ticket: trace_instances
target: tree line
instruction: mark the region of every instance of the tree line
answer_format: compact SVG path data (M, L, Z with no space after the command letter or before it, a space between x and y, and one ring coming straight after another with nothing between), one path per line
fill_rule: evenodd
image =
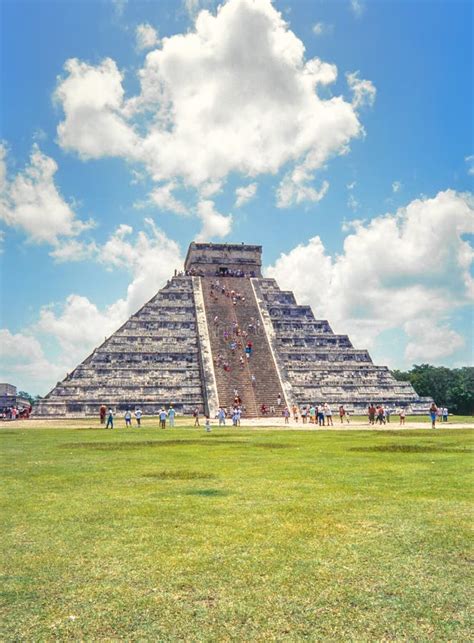
M432 397L438 406L447 407L450 413L461 415L470 415L474 413L474 367L465 367L452 369L445 367L437 367L429 364L413 365L411 370L407 371L393 370L392 374L398 381L407 381L411 383L418 395Z

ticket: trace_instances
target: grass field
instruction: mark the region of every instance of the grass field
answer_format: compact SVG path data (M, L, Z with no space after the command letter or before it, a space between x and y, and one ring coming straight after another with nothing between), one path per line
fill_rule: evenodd
M315 432L228 428L207 433L189 428L162 431L152 428L112 431L85 428L88 421L76 421L66 428L32 430L7 426L0 428L2 467L2 640L86 639L174 640L404 640L472 641L469 617L473 555L470 545L473 432L467 429Z

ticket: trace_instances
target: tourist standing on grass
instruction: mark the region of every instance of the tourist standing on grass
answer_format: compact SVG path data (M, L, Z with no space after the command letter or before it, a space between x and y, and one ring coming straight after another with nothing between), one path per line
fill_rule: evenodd
M211 427L210 420L209 416L206 415L205 422L205 429L207 433L211 432Z
M443 422L448 422L448 409L445 407L444 406L442 413L442 418Z
M137 427L140 427L141 425L142 412L140 408L138 406L135 410L134 414L137 422Z
M113 423L114 413L111 407L108 409L107 418L106 429L110 428L113 429Z
M286 406L283 411L284 421L285 424L289 424L290 411L289 410Z
M435 403L433 402L430 407L429 414L431 418L432 428L435 429L436 427L436 422L438 411L438 409Z
M127 409L124 415L125 422L125 426L127 427L131 427L131 421L132 417L131 413L129 409Z
M168 412L169 426L170 428L174 428L175 424L175 411L172 405L169 408Z
M339 412L340 422L342 425L344 421L344 419L346 412L343 405L342 404L339 408Z
M159 414L160 426L161 429L165 429L166 428L166 424L167 414L166 410L162 407Z
M371 403L368 408L368 412L369 424L374 425L375 423L375 417L376 411L375 406Z
M388 408L385 410L385 414L386 422L389 423L390 423L391 410L392 409Z
M380 405L377 409L377 416L376 423L377 421L381 424L379 425L385 424L384 414L384 410L382 405Z
M225 420L226 414L223 408L224 407L220 407L218 411L218 414L219 426L225 425Z
M301 410L301 415L303 424L306 424L307 418L307 407L305 406L303 406Z
M332 414L332 410L328 404L329 403L325 403L324 407L324 411L326 419L327 419L327 426L333 426Z
M310 423L315 424L316 416L316 408L314 404L313 403L310 407L309 412L310 419Z
M399 424L402 425L406 424L405 423L406 412L405 409L401 408L399 412L399 416L400 420Z
M105 424L105 420L107 411L107 407L105 405L101 405L99 411L100 418L100 422L101 424Z
M325 418L324 409L322 404L319 404L317 408L318 416L318 422L319 426L325 426Z
M200 426L199 419L199 409L197 408L195 408L193 412L193 416L195 420L194 423L194 427L199 426Z

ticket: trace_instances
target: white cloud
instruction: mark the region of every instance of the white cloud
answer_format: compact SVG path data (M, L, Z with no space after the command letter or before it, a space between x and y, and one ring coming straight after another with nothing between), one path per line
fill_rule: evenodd
M333 25L322 22L319 22L314 25L312 29L313 33L317 36L327 35L333 33Z
M402 185L400 181L394 181L392 184L392 189L393 193L395 193L399 192L402 187Z
M346 187L348 190L352 190L356 187L357 183L358 182L354 181L346 185Z
M46 358L39 340L30 334L22 333L13 333L3 327L0 331L0 381L13 384L20 390L25 390L33 394L45 393L48 387L60 377L64 377L67 371L62 364L53 364Z
M206 241L214 237L218 237L221 238L226 236L230 233L232 225L232 215L223 215L216 211L214 202L210 200L203 200L198 203L198 215L202 222L202 228L196 240L201 242Z
M307 183L314 179L314 175L307 171L303 165L295 168L292 172L287 173L282 180L277 190L277 207L284 208L307 201L316 203L320 201L326 194L329 188L329 182L324 180L319 191Z
M252 199L255 195L257 191L257 183L252 183L245 186L238 187L235 191L236 198L235 207L241 207Z
M5 178L5 147L2 148L1 173L4 186L3 193L0 202L0 217L7 225L22 228L33 242L43 242L55 245L60 244L59 237L69 237L76 236L94 225L92 221L84 222L77 219L70 205L64 200L57 187L54 180L58 167L54 160L41 152L38 146L34 143L28 166L10 181Z
M338 96L326 99L318 94L320 87L334 83L337 77L337 68L316 58L305 61L303 43L295 35L269 0L230 0L218 8L216 16L205 10L198 14L193 31L163 39L160 48L149 52L139 73L141 92L125 101L121 74L114 61L108 59L95 67L74 59L65 63L66 75L58 84L56 98L63 106L65 118L58 127L59 142L66 149L74 150L86 159L115 154L129 161L141 161L155 182L167 184L173 181L196 188L196 200L209 197L200 191L203 185L223 181L231 173L254 177L263 174L274 174L289 163L296 170L310 174L325 164L332 156L347 152L350 141L363 132L353 104ZM301 186L296 191L301 201L306 194L310 200L317 200L316 190Z
M199 194L201 199L206 199L217 194L221 192L223 187L223 182L219 180L215 181L210 181L201 185L199 189Z
M425 361L429 358L431 362L450 356L456 351L464 346L464 339L460 334L453 330L446 324L439 325L428 318L423 318L406 322L403 327L406 334L409 340L405 349L405 357L409 362L414 363L421 361Z
M187 12L191 18L194 18L197 13L203 8L209 6L211 0L183 0L184 7Z
M352 193L350 193L347 202L348 207L352 210L354 211L357 210L360 204L359 203L356 199Z
M0 144L0 195L2 195L6 189L7 185L7 180L6 176L7 170L6 165L7 147L3 140Z
M407 349L407 357L415 355L414 343L419 320L424 318L433 330L432 336L442 332L446 339L445 344L452 351L459 347L458 334L449 327L450 314L459 307L469 305L473 296L473 281L470 272L473 255L472 248L462 235L472 230L473 196L448 190L439 193L433 198L417 199L395 213L375 218L368 222L353 222L353 232L345 237L343 253L331 257L326 251L320 238L316 236L283 255L265 272L279 281L281 287L293 290L300 302L311 304L319 317L328 318L337 332L348 332L357 345L370 348L381 331L402 327L410 340ZM428 360L433 356L427 349L423 356L419 353L418 358Z
M177 183L175 181L171 181L156 188L151 192L150 197L151 202L152 202L161 209L173 212L177 214L187 214L188 211L185 205L174 197L173 192L177 187Z
M82 261L93 258L97 255L98 247L95 242L91 242L87 243L76 239L58 242L53 250L49 254L58 262L65 262Z
M356 17L359 17L364 13L365 9L365 3L364 3L360 0L350 0L350 6L352 11Z
M467 170L469 175L474 175L474 155L470 155L470 156L465 157L465 161L468 165L468 170Z
M128 0L111 0L113 6L117 17L120 18L123 16L124 11L127 4Z
M349 87L353 94L352 103L355 109L366 105L370 107L374 104L376 96L376 88L370 80L364 80L359 78L359 71L351 73L346 73L346 79Z
M95 67L82 62L77 59L69 59L65 64L66 78L60 78L54 96L56 101L62 105L65 115L65 120L59 124L57 130L59 143L64 149L78 152L82 158L99 158L105 156L124 156L131 160L137 157L139 140L132 127L126 120L124 114L124 91L122 85L123 77L113 60L107 58L100 65Z
M159 44L159 39L157 31L148 23L144 23L137 26L135 31L136 41L136 46L138 50L144 50L153 48Z

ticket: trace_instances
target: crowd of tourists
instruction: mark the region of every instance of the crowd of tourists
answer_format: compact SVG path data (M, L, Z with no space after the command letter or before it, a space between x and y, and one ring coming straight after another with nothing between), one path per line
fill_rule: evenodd
M321 426L334 426L332 408L328 403L299 406L295 404L289 408L284 403L279 393L275 405L261 404L260 409L260 416L284 417L284 424L289 424L291 418L295 423L309 424ZM246 416L246 408L238 391L234 388L234 400L230 408L221 405L215 415L219 426L226 426L226 421L230 419L232 426L237 427L241 425L241 418ZM396 411L382 405L376 405L371 403L368 407L367 412L369 425L384 425L390 423L391 416L398 415L400 425L404 425L407 413L406 408L401 408ZM159 424L162 429L175 427L176 411L171 404L167 409L163 406L158 413ZM113 429L117 413L113 408L101 405L99 412L101 424L105 424L105 429ZM437 421L447 423L449 414L446 407L438 407L433 403L428 411L433 429ZM123 415L125 428L133 426L133 418L140 429L143 414L140 406L132 410L127 408ZM340 424L350 424L351 411L340 405L337 413ZM197 406L192 412L195 427L199 427L201 412ZM14 411L11 416L3 419L19 419L19 411L15 407L7 411ZM205 415L205 424L206 430L210 428L210 418ZM29 417L30 407L27 414L22 417Z
M240 269L234 269L228 268L224 270L219 268L215 270L214 275L217 277L221 276L243 278L252 278L256 277L255 271L244 271ZM192 268L184 271L175 270L174 275L175 277L190 276L194 276L203 277L207 274L201 269Z
M213 361L215 367L229 373L234 369L244 370L250 363L250 359L254 353L254 344L255 336L260 333L261 321L252 317L245 327L241 327L237 319L223 323L215 314L212 328L213 332L221 338L221 348ZM239 291L229 287L217 278L210 286L210 299L217 302L219 298L226 297L235 306L245 302L245 296ZM255 375L251 373L251 384L256 385Z
M102 404L99 409L100 424L106 424L105 429L114 429L114 419L117 415L115 410ZM137 406L133 412L133 416L135 420L137 428L140 428L142 416L143 414L141 408ZM128 408L124 413L123 416L125 423L125 427L132 427L132 411Z
M0 419L5 420L29 419L32 409L32 405L27 406L19 406L3 407L0 411Z

